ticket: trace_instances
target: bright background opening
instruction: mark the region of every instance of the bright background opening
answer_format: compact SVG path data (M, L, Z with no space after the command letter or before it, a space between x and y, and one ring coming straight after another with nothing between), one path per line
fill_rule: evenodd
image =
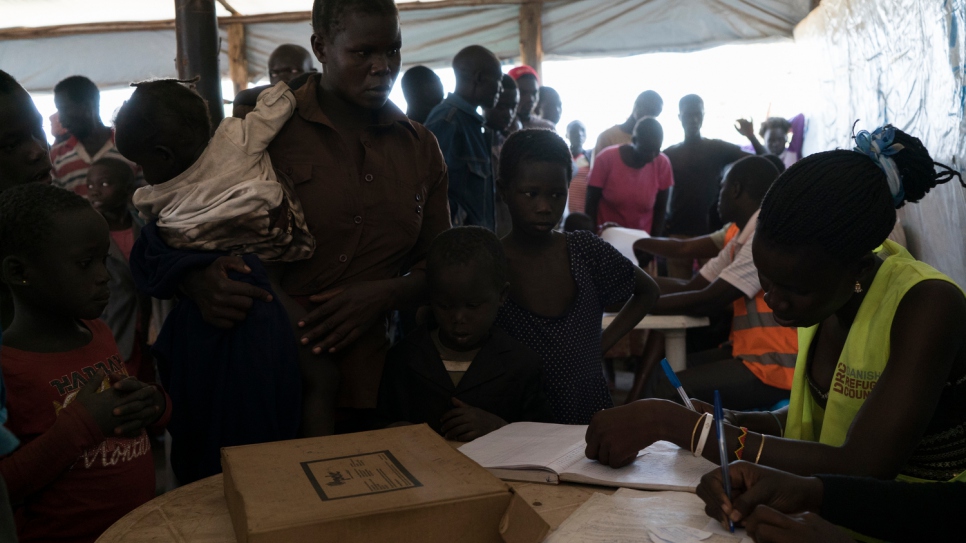
M684 95L694 93L704 97L706 112L703 135L740 144L748 143L733 128L734 121L740 117L752 118L756 126L768 116L782 116L788 118L808 109L809 96L800 79L805 69L792 41L741 45L728 45L691 53L656 53L629 57L546 61L543 65L544 83L556 89L562 97L564 113L557 131L564 135L566 125L573 120L581 120L587 127L588 140L586 147L592 147L600 132L625 120L631 111L634 99L641 91L653 89L663 97L665 106L658 120L662 123L665 135L664 147L683 140L683 132L677 118L677 102ZM131 94L132 88L102 90L101 113L105 123L110 123L114 113ZM33 98L46 119L56 111L51 93L34 93ZM437 70L448 93L456 86L453 70L446 68ZM390 97L402 110L407 109L398 83ZM224 97L232 96L231 81L223 80Z

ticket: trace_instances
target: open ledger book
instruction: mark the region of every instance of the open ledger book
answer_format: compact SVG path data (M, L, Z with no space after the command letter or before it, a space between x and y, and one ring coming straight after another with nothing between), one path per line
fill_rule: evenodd
M578 426L523 422L508 425L462 446L459 450L498 477L505 480L537 482L555 484L560 481L649 490L669 490L694 492L704 474L717 466L703 458L695 456L671 443L660 441L643 450L634 463L622 468L614 469L585 457L585 434L588 426Z

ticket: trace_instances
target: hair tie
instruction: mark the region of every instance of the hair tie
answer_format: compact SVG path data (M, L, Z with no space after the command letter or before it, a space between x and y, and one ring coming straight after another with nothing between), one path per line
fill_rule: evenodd
M857 145L853 150L869 156L885 173L894 204L898 208L904 202L905 194L901 175L895 162L891 157L904 148L902 144L894 143L895 129L891 124L877 128L873 133L863 130L853 137Z

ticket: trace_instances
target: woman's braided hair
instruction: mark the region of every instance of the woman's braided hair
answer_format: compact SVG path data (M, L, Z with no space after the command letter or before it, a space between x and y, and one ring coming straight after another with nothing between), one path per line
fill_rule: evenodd
M904 147L892 157L901 175L905 196L898 206L894 203L885 173L872 158L860 152L836 150L813 154L794 164L777 179L763 200L756 231L771 242L785 246L818 245L841 261L850 262L873 250L887 238L896 223L896 208L907 202L918 202L933 187L956 178L965 186L960 174L948 166L935 162L920 140L896 129L894 143Z

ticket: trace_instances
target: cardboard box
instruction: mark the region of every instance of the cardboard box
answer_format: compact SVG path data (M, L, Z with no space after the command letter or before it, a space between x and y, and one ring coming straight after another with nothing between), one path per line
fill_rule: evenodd
M511 488L453 448L425 424L361 433L226 448L222 450L225 495L238 543L282 542L287 543L365 542L420 543L535 543L543 540L549 530L547 523Z

